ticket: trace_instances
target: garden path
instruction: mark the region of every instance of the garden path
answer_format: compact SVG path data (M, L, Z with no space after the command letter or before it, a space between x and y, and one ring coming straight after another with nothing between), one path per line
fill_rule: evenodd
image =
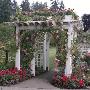
M50 90L54 89L55 90L59 88L53 86L53 85L50 84L52 77L52 71L48 71L50 72L47 72L41 75L35 77L29 80L27 80L18 84L11 86L13 87L26 88L31 88L44 89L50 89Z

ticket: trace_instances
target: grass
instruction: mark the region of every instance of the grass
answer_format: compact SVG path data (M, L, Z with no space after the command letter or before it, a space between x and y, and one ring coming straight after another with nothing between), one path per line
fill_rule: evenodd
M56 48L54 47L50 47L49 54L49 66L50 70L54 68L54 62L56 54Z

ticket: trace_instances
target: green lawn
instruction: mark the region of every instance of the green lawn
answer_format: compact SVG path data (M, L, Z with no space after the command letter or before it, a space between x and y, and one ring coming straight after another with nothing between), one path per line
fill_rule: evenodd
M54 65L54 63L56 52L56 48L54 47L50 47L49 52L49 66L50 70L53 69Z

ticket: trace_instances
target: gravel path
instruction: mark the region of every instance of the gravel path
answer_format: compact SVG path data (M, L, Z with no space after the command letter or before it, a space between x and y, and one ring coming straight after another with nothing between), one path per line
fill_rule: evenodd
M52 78L52 72L47 72L39 76L33 78L29 80L27 80L18 84L11 86L13 87L26 88L31 88L44 89L55 89L55 90L59 88L53 86L53 85L50 84L50 82Z

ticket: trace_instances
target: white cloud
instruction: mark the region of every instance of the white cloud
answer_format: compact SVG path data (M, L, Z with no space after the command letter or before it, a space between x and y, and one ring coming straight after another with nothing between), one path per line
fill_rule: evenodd
M74 8L78 15L80 15L80 16L85 13L90 13L90 0L64 0L64 2L66 6L67 7Z

